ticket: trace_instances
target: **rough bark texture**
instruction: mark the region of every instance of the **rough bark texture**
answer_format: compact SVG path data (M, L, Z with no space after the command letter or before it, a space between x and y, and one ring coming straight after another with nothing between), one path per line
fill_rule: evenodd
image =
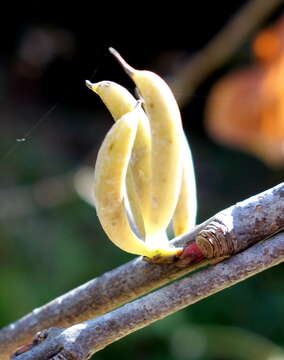
M273 188L236 204L226 209L215 215L208 225L197 235L197 243L205 256L209 258L233 254L245 249L255 243L268 237L284 228L284 185L282 183Z
M41 344L35 346L29 351L16 357L17 360L74 359L86 359L92 354L102 349L111 343L129 334L200 300L237 283L270 267L278 264L284 260L284 233L280 233L263 242L259 243L221 263L205 269L134 301L96 319L72 326L66 329L52 329L45 332L46 338Z
M140 257L128 263L106 273L61 296L41 307L36 309L22 318L0 330L0 360L4 359L22 344L29 343L33 337L37 332L46 328L57 326L64 327L96 317L109 311L146 293L206 264L211 263L208 260L185 268L179 268L172 264L149 264ZM198 226L193 232L176 240L179 247L193 241L196 235L202 227Z
M31 342L32 337L39 331L51 327L67 327L103 314L171 281L187 273L210 263L208 260L183 268L178 268L173 264L169 265L145 263L140 257L97 278L71 291L34 311L12 324L0 330L0 359L6 359L18 346ZM232 225L228 234L232 234L235 243L239 244L237 249L240 250L262 239L261 234L264 238L281 229L284 217L283 204L284 182L277 186L220 212L204 223L198 226L190 233L174 240L174 244L180 247L192 242L198 234L210 224L216 223L216 219L227 221L227 226ZM221 224L216 232L222 233ZM234 231L233 225L236 225L238 230ZM271 222L279 227L271 226ZM264 217L270 220L263 221ZM252 224L258 225L256 229Z

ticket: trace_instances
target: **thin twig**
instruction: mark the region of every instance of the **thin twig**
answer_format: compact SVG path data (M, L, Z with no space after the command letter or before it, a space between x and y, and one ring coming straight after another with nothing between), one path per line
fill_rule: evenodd
M71 291L34 311L12 324L0 330L0 360L5 359L20 345L31 342L32 337L40 330L54 326L65 327L99 316L179 277L199 267L207 265L210 261L205 261L183 268L177 268L175 264L166 265L145 263L140 257L97 278ZM174 239L173 244L180 247L193 242L196 236L210 224L222 219L228 224L232 225L229 234L237 245L238 252L243 249L281 229L284 221L284 182L273 188L243 201L220 212L184 236ZM264 219L269 215L268 221L278 226L269 227ZM245 235L240 232L240 227L245 228ZM237 240L238 236L241 242Z
M200 271L133 302L100 317L65 329L51 329L44 332L43 342L35 346L31 350L16 357L17 360L73 359L86 360L93 354L125 336L173 313L252 276L284 261L284 233L280 233L263 242L259 243L221 263Z
M168 265L164 264L149 264L140 257L134 260L106 273L59 297L47 304L33 311L17 321L0 330L0 360L6 359L16 348L25 343L29 343L35 334L39 331L52 326L69 326L82 321L87 320L105 313L179 277L199 267L210 263L209 260L184 268L178 268L173 264ZM185 244L193 240L202 227L198 226L194 231L178 240L179 245Z
M182 106L189 100L192 94L198 86L204 80L219 67L222 66L247 39L250 34L283 3L283 0L252 0L247 3L230 19L223 29L220 30L205 47L186 61L173 76L169 83L177 99L178 103Z
M196 242L201 249L204 255L208 258L219 257L233 254L238 252L271 235L284 229L284 192L283 183L263 193L234 205L216 215L204 229L200 232L196 238ZM270 202L273 197L274 201Z

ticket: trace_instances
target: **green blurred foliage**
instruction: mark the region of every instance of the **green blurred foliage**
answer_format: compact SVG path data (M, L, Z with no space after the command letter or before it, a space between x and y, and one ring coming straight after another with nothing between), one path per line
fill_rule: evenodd
M35 197L34 186L43 180L71 172L86 162L94 165L97 149L112 121L106 110L91 92L85 88L83 80L90 74L91 65L86 71L87 47L82 49L75 40L90 42L84 38L90 33L91 25L84 23L85 28L79 33L79 23L70 22L67 32L73 41L76 55L54 58L37 77L29 76L31 70L20 56L17 46L13 49L7 48L10 53L0 68L0 86L5 105L0 111L0 204L0 326L4 326L67 291L133 258L117 248L107 239L98 222L94 208L84 202L71 190L56 202L49 202L50 192L41 192L39 196ZM208 337L201 338L200 331L210 325L226 335L226 326L240 328L271 340L280 346L284 346L284 302L283 267L281 265L210 297L113 344L95 355L96 360L120 358L141 360L228 359L238 358L243 346L243 338L234 344L236 355L209 352ZM203 110L209 88L219 75L219 73L199 88L191 101L182 111L185 126L192 148L196 168L199 202L199 223L223 208L275 185L283 180L284 169L269 169L257 159L215 144L208 138L203 128ZM191 35L190 39L194 42L193 48L186 48L182 39L177 43L168 43L159 50L155 47L142 57L140 47L132 51L129 43L116 40L137 64L159 69L159 60L167 49L176 49L185 54L200 46L213 35L200 28L200 37ZM129 84L119 68L112 64L102 47L112 45L102 40L94 51L99 55L88 61L101 65L95 80L110 79ZM218 13L219 22L211 23L211 31L216 31L241 2L235 1L230 10ZM246 46L233 59L231 65L249 57ZM22 28L17 37L13 32L14 44L20 43L25 33ZM47 116L39 120L54 104L54 108ZM222 349L223 345L220 339L217 348ZM26 137L26 141L16 142L21 137ZM257 347L253 339L250 346ZM58 20L56 26L63 26ZM71 73L74 78L68 82ZM232 336L238 337L237 331Z

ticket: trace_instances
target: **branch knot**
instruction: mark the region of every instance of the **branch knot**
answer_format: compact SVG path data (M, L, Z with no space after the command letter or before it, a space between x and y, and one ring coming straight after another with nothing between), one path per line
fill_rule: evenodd
M196 238L196 243L199 248L205 257L210 258L220 257L224 256L231 255L235 252L234 245L231 237L230 232L226 224L219 219L215 219L207 225L204 229L200 231Z

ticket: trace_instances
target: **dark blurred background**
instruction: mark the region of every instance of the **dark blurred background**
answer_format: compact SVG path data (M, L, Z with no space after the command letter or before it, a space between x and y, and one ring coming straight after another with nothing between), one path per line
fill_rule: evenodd
M4 326L67 291L133 258L117 248L106 238L97 220L95 210L78 196L73 187L73 173L84 164L94 165L97 149L113 121L97 96L84 86L85 78L92 81L109 80L117 81L132 90L132 83L106 49L111 46L120 51L130 64L138 68L152 70L170 80L183 61L202 48L246 1L235 0L224 2L203 0L186 3L162 4L155 10L152 4L122 4L70 3L61 10L44 1L36 6L2 13L0 64L0 238L0 325ZM173 315L110 346L96 355L96 359L124 358L129 359L258 359L257 350L284 345L284 301L283 266L280 265ZM250 35L226 65L214 72L199 86L181 110L185 129L188 135L196 168L199 204L198 223L224 208L275 185L283 180L284 166L273 167L242 151L218 144L208 135L204 121L204 109L211 87L223 75L249 63L252 57L250 47ZM284 8L274 12L259 28L264 27L275 20Z

